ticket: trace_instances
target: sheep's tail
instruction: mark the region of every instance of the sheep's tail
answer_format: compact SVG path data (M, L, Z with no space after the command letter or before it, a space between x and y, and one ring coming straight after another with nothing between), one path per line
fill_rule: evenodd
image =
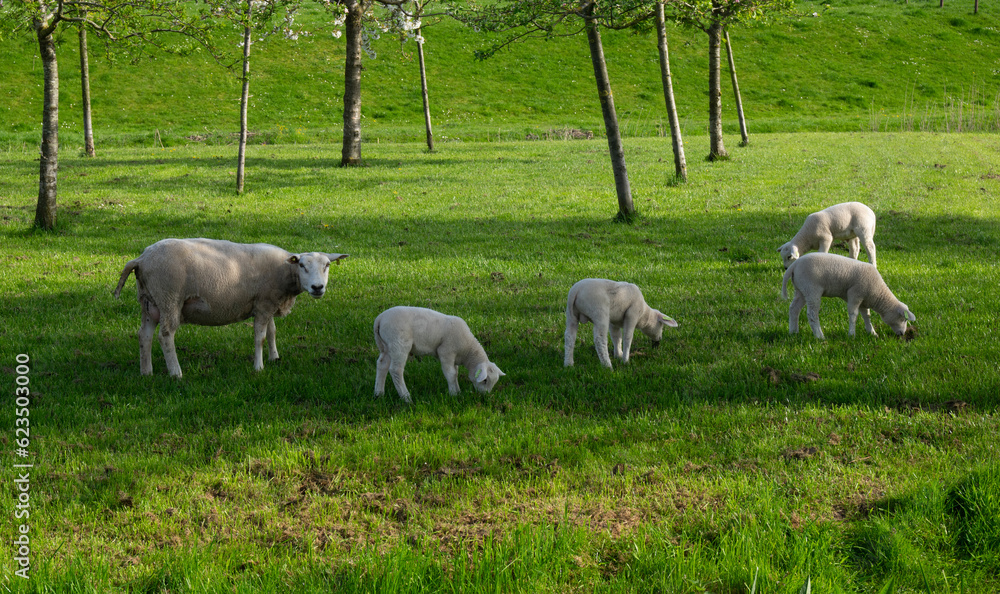
M793 262L786 271L783 276L783 279L781 293L783 299L785 300L789 299L787 288L788 284L793 278L793 272L796 262Z
M381 316L375 318L373 329L374 336L376 343L378 349L380 353L386 352L387 346L380 334Z
M572 319L576 317L574 313L575 309L575 302L577 298L578 293L571 290L568 299L566 310L566 316L567 324L569 324Z
M120 294L129 275L138 267L139 260L138 258L128 262L125 266L122 272L116 288L113 292L113 296L116 298L120 298Z

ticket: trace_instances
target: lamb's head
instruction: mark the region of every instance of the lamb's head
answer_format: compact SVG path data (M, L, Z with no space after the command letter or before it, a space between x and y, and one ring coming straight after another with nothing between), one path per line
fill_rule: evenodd
M651 339L653 348L658 347L662 337L662 332L664 327L677 327L678 323L672 318L652 308L650 311L653 317L653 323L650 325L645 325L641 327L642 332Z
M882 317L883 321L891 328L895 335L902 337L906 332L908 322L915 322L915 315L909 310L908 306L900 302L888 313Z
M348 254L310 252L291 256L287 261L295 266L299 277L300 286L314 298L322 297L327 287L329 268L331 261L339 264L340 260L347 258Z
M778 251L781 255L783 267L786 269L796 260L800 257L799 251L797 246L793 245L791 241L778 248Z
M469 378L479 392L486 393L491 391L500 377L506 375L493 363L488 361L477 365L474 369L469 371Z

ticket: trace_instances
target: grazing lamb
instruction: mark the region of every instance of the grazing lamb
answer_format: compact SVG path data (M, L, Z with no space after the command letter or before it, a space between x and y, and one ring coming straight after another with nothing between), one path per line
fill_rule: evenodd
M158 323L160 328L159 339L170 376L182 377L174 345L174 335L180 324L226 325L254 317L255 348L254 370L263 369L263 343L267 340L270 360L277 360L274 317L283 317L291 311L297 295L305 291L317 299L326 291L330 261L338 263L349 255L317 252L293 254L270 244L242 244L210 239L169 239L162 240L146 248L140 256L126 264L113 295L118 298L129 275L134 271L142 317L139 333L141 375L152 374L152 339Z
M791 263L810 250L817 249L821 252L828 253L832 244L835 239L847 239L850 258L857 259L863 242L871 264L876 267L876 251L873 239L876 221L873 211L867 206L859 202L849 202L835 205L807 216L803 225L793 238L778 249L781 255L783 265L787 269Z
M901 336L906 332L908 321L915 321L914 314L892 294L874 265L858 261L839 255L820 253L811 253L803 256L791 264L783 276L782 297L788 299L787 287L789 282L793 282L795 295L790 307L789 318L789 333L795 335L798 331L798 320L803 305L807 306L807 318L816 338L825 339L818 320L822 297L839 297L847 302L849 321L849 335L854 336L857 316L860 310L867 331L874 336L878 336L871 323L869 309L874 309L895 334Z
M430 309L417 307L397 306L384 311L375 319L373 328L375 340L379 350L374 395L378 397L383 395L386 375L390 374L401 399L408 403L412 402L403 375L405 364L410 356L432 355L438 357L451 394L456 396L460 391L458 380L458 365L464 366L469 371L469 378L480 393L490 392L500 377L505 375L498 366L492 363L464 320L458 317L446 315Z
M594 322L593 331L596 351L602 365L608 368L612 367L608 351L608 333L610 328L615 356L628 363L634 330L638 328L653 341L653 347L658 346L664 326L677 327L676 321L647 305L639 288L633 284L602 279L586 279L576 282L569 291L566 312L566 320L564 366L568 367L574 364L574 350L579 323Z

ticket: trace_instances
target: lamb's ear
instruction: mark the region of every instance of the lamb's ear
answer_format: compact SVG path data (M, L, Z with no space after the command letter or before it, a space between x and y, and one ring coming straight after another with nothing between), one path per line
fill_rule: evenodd
M496 370L498 374L498 377L502 377L506 375L499 367L494 364L493 365L493 366Z
M797 246L793 245L791 248L791 250L790 254L792 257L797 259L799 256L799 252Z
M667 326L672 327L677 327L678 323L672 318L661 313L661 320L660 318L661 323Z
M292 264L296 264L300 261L298 255L292 255L287 261Z
M341 260L349 257L349 254L327 253L326 255L330 261L335 263L339 265L340 261Z
M904 315L907 320L911 322L915 322L916 320L915 315L910 311L908 307L904 305L905 310L905 314Z
M481 364L475 369L474 380L478 383L486 381L488 377L488 373L487 369L486 364Z

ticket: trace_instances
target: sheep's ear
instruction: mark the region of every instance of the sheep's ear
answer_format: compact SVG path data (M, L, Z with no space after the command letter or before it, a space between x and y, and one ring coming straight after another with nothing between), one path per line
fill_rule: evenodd
M349 257L349 254L329 253L325 255L330 259L330 261L335 263L339 265L340 261L341 260Z
M672 318L668 316L661 314L661 323L667 326L672 327L677 327L678 323Z
M906 319L911 322L915 322L916 320L915 315L907 308L905 315Z
M475 373L474 378L477 383L486 381L488 377L488 373L487 368L485 364L480 364L476 369Z
M288 260L289 263L293 264L297 264L299 261L299 257L296 255L292 255Z
M505 376L506 375L499 367L494 364L494 368L495 368L497 372L499 377Z

